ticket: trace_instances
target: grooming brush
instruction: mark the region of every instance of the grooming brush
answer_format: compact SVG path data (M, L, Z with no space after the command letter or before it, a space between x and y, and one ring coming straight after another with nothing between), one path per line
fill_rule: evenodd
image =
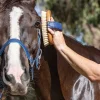
M52 36L49 32L48 34L47 27L47 22L50 21L51 13L51 11L50 10L46 11L48 12L42 11L41 15L42 21L42 34L44 46L46 46L53 43L52 38Z
M51 34L47 31L47 28L55 29L61 31L62 31L62 25L59 23L54 21L50 21L51 17L51 11L49 10L45 11L42 11L41 15L42 23L42 34L44 46L51 45L53 44L53 38Z

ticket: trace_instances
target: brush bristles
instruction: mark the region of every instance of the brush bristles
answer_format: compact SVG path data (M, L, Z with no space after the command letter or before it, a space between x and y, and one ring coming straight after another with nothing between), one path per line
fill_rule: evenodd
M47 18L45 10L44 12L43 10L41 14L42 22L42 34L44 45L45 46L49 45L48 35L47 30Z

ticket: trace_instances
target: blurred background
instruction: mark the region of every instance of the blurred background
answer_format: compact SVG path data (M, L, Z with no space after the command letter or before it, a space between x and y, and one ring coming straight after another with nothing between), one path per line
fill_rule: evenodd
M36 9L39 15L41 16L41 11L44 10L50 9L55 20L61 22L63 24L63 28L64 34L68 35L74 38L79 41L84 45L86 44L87 45L91 45L99 49L100 49L100 0L37 0L37 4Z

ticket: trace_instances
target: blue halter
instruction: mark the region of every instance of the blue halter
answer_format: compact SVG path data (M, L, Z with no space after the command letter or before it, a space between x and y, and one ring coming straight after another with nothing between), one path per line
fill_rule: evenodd
M30 63L34 62L34 59L32 59L29 53L27 48L25 46L19 39L13 38L11 39L10 39L4 44L0 50L0 56L1 56L7 46L11 43L16 43L20 44L20 45L24 50L28 59L29 59Z
M37 69L39 69L39 66L41 57L42 51L40 47L41 43L41 36L39 28L38 31L38 50L35 58L33 59L30 54L28 50L22 42L18 39L14 38L10 39L4 44L0 50L0 56L1 56L7 46L11 43L18 43L23 49L26 54L27 57L30 63L31 67L32 81L34 76L34 72L33 67L35 63ZM58 29L58 30L62 31L62 27L61 23L55 22L48 22L47 26L50 28L54 29Z
M26 54L27 57L30 63L31 67L30 68L32 80L34 79L34 64L36 68L39 69L40 61L42 53L42 51L40 47L41 45L41 36L39 28L38 30L38 50L35 58L33 59L30 54L28 50L22 42L18 39L14 38L10 39L4 44L0 50L0 57L2 55L6 47L11 43L18 43L23 49ZM48 28L56 29L60 31L62 31L62 27L61 23L55 22L48 22L47 24ZM2 95L2 94L1 92L0 97L1 99ZM3 92L4 91L4 87L3 90L2 92Z
M40 31L39 29L38 36L38 50L35 58L33 59L30 54L28 50L22 42L18 39L14 38L10 39L4 44L0 50L0 56L1 56L7 46L11 43L18 43L23 49L30 63L31 67L32 81L34 77L34 75L33 68L35 63L37 70L40 63L40 60L42 52L41 47L40 49L41 41L41 36Z

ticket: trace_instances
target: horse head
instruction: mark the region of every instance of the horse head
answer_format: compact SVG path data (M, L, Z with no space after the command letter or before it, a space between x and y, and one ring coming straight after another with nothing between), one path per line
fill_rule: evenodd
M29 69L31 64L32 66L35 62L35 58L37 55L39 45L38 41L39 35L38 31L40 23L40 17L39 17L34 9L34 5L31 4L36 2L33 0L5 0L5 4L4 3L2 4L6 5L3 9L0 14L0 43L1 51L0 49L1 57L1 65L3 68L3 79L4 83L10 87L10 93L13 95L24 95L27 93L30 80L30 76Z

